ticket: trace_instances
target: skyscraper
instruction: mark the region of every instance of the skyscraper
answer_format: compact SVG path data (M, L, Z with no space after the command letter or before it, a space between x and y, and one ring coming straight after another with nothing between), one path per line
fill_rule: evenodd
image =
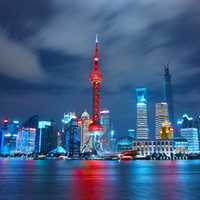
M164 75L165 79L164 86L164 102L167 102L168 106L169 120L171 123L173 127L175 124L174 120L174 116L173 99L173 92L171 79L171 75L169 69L169 65L165 65L164 68Z
M18 153L23 154L30 154L34 153L35 147L35 143L36 133L37 129L35 128L23 128L25 127L21 128L17 137L16 148Z
M91 148L91 145L89 145L89 142L91 142L90 139L90 134L89 129L90 121L91 123L90 117L87 111L84 111L81 116L81 139L80 137L81 143L81 152L85 144L88 144Z
M136 101L137 111L137 116L136 123L137 129L136 133L137 139L148 139L149 132L148 123L148 117L147 100L147 89L145 88L137 88L136 91L136 97L137 103Z
M38 153L47 154L51 151L55 149L57 149L56 148L58 144L58 129L55 122L53 121L41 121L39 122L40 138L40 152Z
M19 122L17 121L9 121L8 119L4 119L2 124L1 125L0 129L1 141L0 140L1 144L0 146L1 148L1 154L6 155L11 155L15 153L16 149L16 140L19 133Z
M66 150L69 157L79 157L80 155L80 128L78 124L78 120L73 118L72 118L70 122L65 126L67 126L66 129Z
M103 143L104 147L105 147L109 149L110 145L111 135L110 130L111 132L111 127L110 112L109 110L104 110L100 112L100 122L103 128Z
M48 129L51 125L51 121L39 121L38 124L38 128L36 136L35 149L35 153L44 153L44 134L48 134L45 132L49 132L47 131Z
M170 120L167 118L169 118L168 115L168 104L166 102L162 102L160 103L156 103L155 108L155 113L156 127L156 131L155 129L156 133L156 139L160 139L160 130L162 126L163 122Z

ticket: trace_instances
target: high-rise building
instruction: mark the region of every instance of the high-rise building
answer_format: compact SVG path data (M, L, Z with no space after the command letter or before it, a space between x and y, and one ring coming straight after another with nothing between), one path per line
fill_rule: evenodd
M137 88L136 91L136 97L137 103L136 101L137 111L137 116L136 123L137 128L136 133L137 139L148 139L149 131L148 122L148 118L147 95L147 89L145 88Z
M74 112L67 112L69 113L64 113L64 116L62 120L62 130L59 134L58 139L58 141L63 148L65 149L67 148L66 145L66 129L68 126L72 118L73 119L77 119L76 113Z
M156 127L156 131L155 129L156 133L156 139L160 139L160 130L162 126L162 125L164 122L169 120L168 113L168 106L166 102L162 102L160 103L156 103L155 107L155 111Z
M39 121L38 124L38 128L36 136L35 147L35 153L39 154L39 153L43 152L44 146L43 147L44 142L43 139L44 141L44 136L45 132L48 132L48 129L51 125L51 121Z
M2 125L1 123L0 131L1 139L1 143L0 147L1 147L0 151L2 155L13 155L16 151L16 139L19 133L19 121L9 121L8 119L4 119Z
M25 127L21 128L17 137L16 148L17 152L21 154L30 154L34 153L35 149L35 145L36 133L37 129L35 128L23 128Z
M55 122L53 121L40 121L39 124L39 133L40 137L39 142L39 153L42 154L47 154L51 151L57 148L58 142L58 136L59 132Z
M172 86L171 75L169 69L169 65L165 65L167 66L164 66L164 75L165 79L164 86L164 101L167 102L168 106L169 120L171 123L173 127L175 125L174 118L174 114L173 97L173 90Z
M181 131L181 136L187 140L188 144L188 153L199 153L199 146L198 133L198 129L196 128L182 128Z
M34 115L32 116L22 124L22 128L21 126L19 133L17 137L17 142L16 149L17 147L17 152L23 154L30 154L35 152L35 144L37 136L38 121L39 117L38 115Z
M110 111L108 110L104 110L100 112L100 122L103 128L103 133L102 140L104 148L108 149L110 148L111 132L111 126Z
M90 116L89 115L87 111L84 111L81 116L81 139L80 137L81 145L81 153L83 149L83 147L85 147L86 143L90 148L91 146L92 145L88 143L91 143L90 137L89 126L91 122Z
M73 118L72 118L70 122L67 124L66 131L66 150L69 157L79 157L80 155L80 128L78 124L78 120Z

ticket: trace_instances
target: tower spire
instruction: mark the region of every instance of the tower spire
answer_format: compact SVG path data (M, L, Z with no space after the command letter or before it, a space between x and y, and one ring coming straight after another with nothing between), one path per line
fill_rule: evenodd
M98 44L98 34L96 34L96 44Z
M99 46L98 37L96 34L96 45L94 58L93 63L93 68L89 78L92 84L93 88L93 122L90 126L89 128L90 132L99 131L103 130L102 129L102 127L100 124L100 87L102 80L102 74L99 67Z

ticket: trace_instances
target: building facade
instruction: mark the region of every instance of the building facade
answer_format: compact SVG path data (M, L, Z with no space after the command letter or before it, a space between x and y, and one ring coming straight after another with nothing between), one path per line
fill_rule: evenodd
M156 124L155 131L155 137L156 139L160 139L160 131L162 126L164 122L169 120L168 113L168 104L166 102L162 102L160 103L156 103L155 108L155 126Z
M137 127L136 131L136 135L137 139L148 139L149 134L148 119L148 114L147 97L147 89L145 88L137 88L136 91L136 97L137 103L136 101L137 112L136 127Z
M172 158L177 154L187 154L188 152L188 143L186 139L182 138L177 138L173 140L153 140L155 141L147 140L137 140L133 142L133 146L136 151L137 149L137 155L142 157L151 156L155 154L160 155L164 155L168 157L168 158Z
M111 143L111 126L110 111L108 110L104 110L100 112L100 122L103 128L102 144L105 150L106 149L110 149Z
M17 137L19 133L19 122L17 121L9 121L8 119L4 119L3 123L2 123L0 128L1 142L0 140L1 144L0 147L1 147L0 151L2 155L14 155L14 154L16 151L16 143Z
M88 148L93 148L90 146L92 146L91 142L92 142L90 137L89 126L91 122L91 120L88 112L84 111L81 116L81 135L80 140L81 144L80 145L81 153L82 151L86 144L87 146L88 144Z
M21 128L17 137L16 147L17 153L22 154L30 154L34 153L35 149L35 143L36 133L37 129L35 128Z
M58 136L59 132L55 122L53 121L47 122L49 121L40 121L39 126L40 124L40 130L39 128L40 136L40 152L38 153L43 154L47 154L53 150L57 148L58 144Z
M182 128L181 131L181 136L187 140L188 144L188 153L199 153L199 145L198 130L197 128Z
M66 151L69 157L79 157L80 155L80 132L81 132L80 128L78 124L78 120L76 119L71 119L71 121L67 124L66 131Z

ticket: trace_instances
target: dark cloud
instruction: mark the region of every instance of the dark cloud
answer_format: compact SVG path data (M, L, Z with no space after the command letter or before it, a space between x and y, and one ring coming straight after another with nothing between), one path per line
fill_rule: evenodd
M52 0L28 0L30 1L23 0L14 0L16 1L8 0L1 0L0 3L0 28L5 31L10 35L8 36L19 40L23 40L27 37L35 33L50 20L52 15L53 15L53 8L51 5Z
M0 72L2 76L0 90L4 93L8 92L9 95L3 95L1 101L8 100L9 96L17 99L16 103L12 102L16 107L26 99L26 107L18 112L21 117L24 113L37 111L44 115L48 114L58 119L63 111L76 110L80 112L86 108L91 109L91 90L88 78L92 65L92 58L94 51L94 44L95 34L99 32L101 61L101 67L104 77L102 88L102 107L111 110L114 125L119 132L123 133L129 128L135 128L135 87L147 87L149 92L151 116L150 121L153 125L154 103L163 100L163 64L170 62L175 95L174 99L177 116L184 112L198 114L199 88L200 62L199 58L200 44L199 38L200 32L200 3L196 0L172 0L166 1L148 0L128 1L113 0L109 1L103 0L69 1L61 0L57 1L49 0L10 1L2 0L0 4L0 52ZM53 100L59 104L58 110L51 110L46 109L51 105ZM47 104L45 109L39 110L39 101ZM13 113L5 105L4 112ZM18 98L17 93L23 96L23 100ZM186 94L188 98L184 98Z

